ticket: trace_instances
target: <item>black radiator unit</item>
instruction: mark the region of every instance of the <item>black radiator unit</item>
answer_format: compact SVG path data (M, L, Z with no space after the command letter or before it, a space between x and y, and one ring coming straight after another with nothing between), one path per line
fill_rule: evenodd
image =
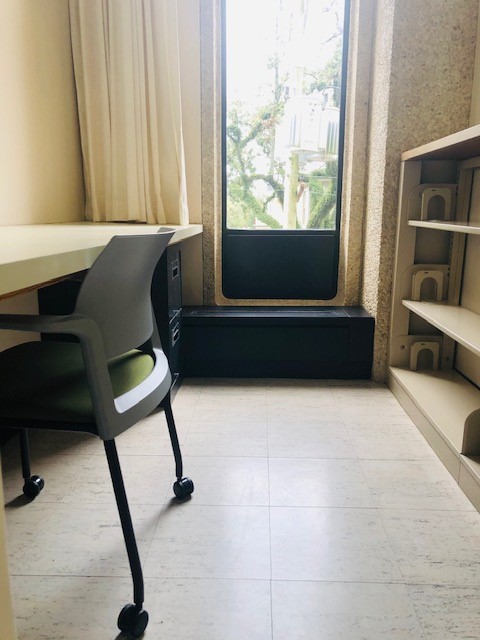
M188 377L266 377L368 379L371 374L373 346L374 320L362 307L184 307L183 320L182 355L184 375Z

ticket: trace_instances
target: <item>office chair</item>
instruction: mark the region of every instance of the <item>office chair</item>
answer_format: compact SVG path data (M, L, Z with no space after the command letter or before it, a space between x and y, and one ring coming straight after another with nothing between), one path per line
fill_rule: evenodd
M162 232L157 234L113 237L91 267L80 289L73 314L64 316L45 316L0 314L0 329L74 335L74 341L39 341L22 344L0 353L0 426L21 429L21 448L25 495L33 500L45 485L40 477L31 475L28 448L28 428L87 432L97 435L103 440L132 575L135 604L126 604L118 616L118 628L137 638L142 635L148 623L148 613L143 609L144 595L143 575L114 438L161 405L164 410L174 453L177 479L174 485L174 494L182 500L190 496L194 489L193 482L183 476L181 454L170 401L171 374L161 346L151 304L151 283L154 270L173 233Z

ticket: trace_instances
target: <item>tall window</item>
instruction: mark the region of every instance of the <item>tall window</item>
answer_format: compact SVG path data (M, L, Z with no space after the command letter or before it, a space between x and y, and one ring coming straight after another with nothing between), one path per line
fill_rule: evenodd
M224 18L224 234L224 267L233 274L230 252L242 247L233 260L237 267L248 259L240 255L252 240L234 240L247 231L255 235L273 231L305 232L324 231L332 240L328 245L336 278L338 262L338 233L340 220L341 172L342 167L346 54L345 32L348 21L348 0L223 0ZM276 241L284 254L285 239ZM272 288L272 295L250 297L277 297ZM318 240L318 250L325 241ZM335 287L329 285L332 295Z

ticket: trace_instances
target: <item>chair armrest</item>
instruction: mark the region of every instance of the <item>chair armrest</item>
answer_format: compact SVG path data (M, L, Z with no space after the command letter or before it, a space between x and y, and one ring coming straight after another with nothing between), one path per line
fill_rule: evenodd
M114 407L114 397L101 333L95 322L89 317L79 314L73 314L65 316L14 314L0 314L0 329L20 331L29 331L45 333L56 333L73 335L79 338L82 354L95 413L98 430L101 438L108 430L108 426Z

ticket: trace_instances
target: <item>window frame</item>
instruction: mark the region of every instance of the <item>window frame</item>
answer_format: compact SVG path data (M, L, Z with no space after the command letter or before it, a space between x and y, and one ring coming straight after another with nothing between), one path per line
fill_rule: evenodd
M343 185L343 174L345 154L346 104L347 94L347 78L350 26L351 0L345 0L343 30L339 125L338 160L335 229L235 229L227 226L227 72L226 52L227 48L226 19L226 4L229 0L220 0L221 31L221 188L222 276L222 292L226 298L239 299L308 299L329 300L337 294ZM285 295L278 295L278 288L272 286L271 291L267 285L263 294L254 291L252 295L244 292L239 295L236 289L244 289L232 284L236 279L234 272L244 252L248 255L248 251L232 249L231 245L236 243L237 238L239 247L248 245L247 239L266 238L270 244L276 241L285 260L295 260L295 256L289 255L287 237L293 237L309 239L318 238L318 250L322 251L322 243L332 243L332 272L326 276L332 284L316 287L312 285L305 287L300 284L299 273L292 273L292 278L287 282ZM272 271L271 278L275 278L276 271ZM320 293L326 289L329 293Z

